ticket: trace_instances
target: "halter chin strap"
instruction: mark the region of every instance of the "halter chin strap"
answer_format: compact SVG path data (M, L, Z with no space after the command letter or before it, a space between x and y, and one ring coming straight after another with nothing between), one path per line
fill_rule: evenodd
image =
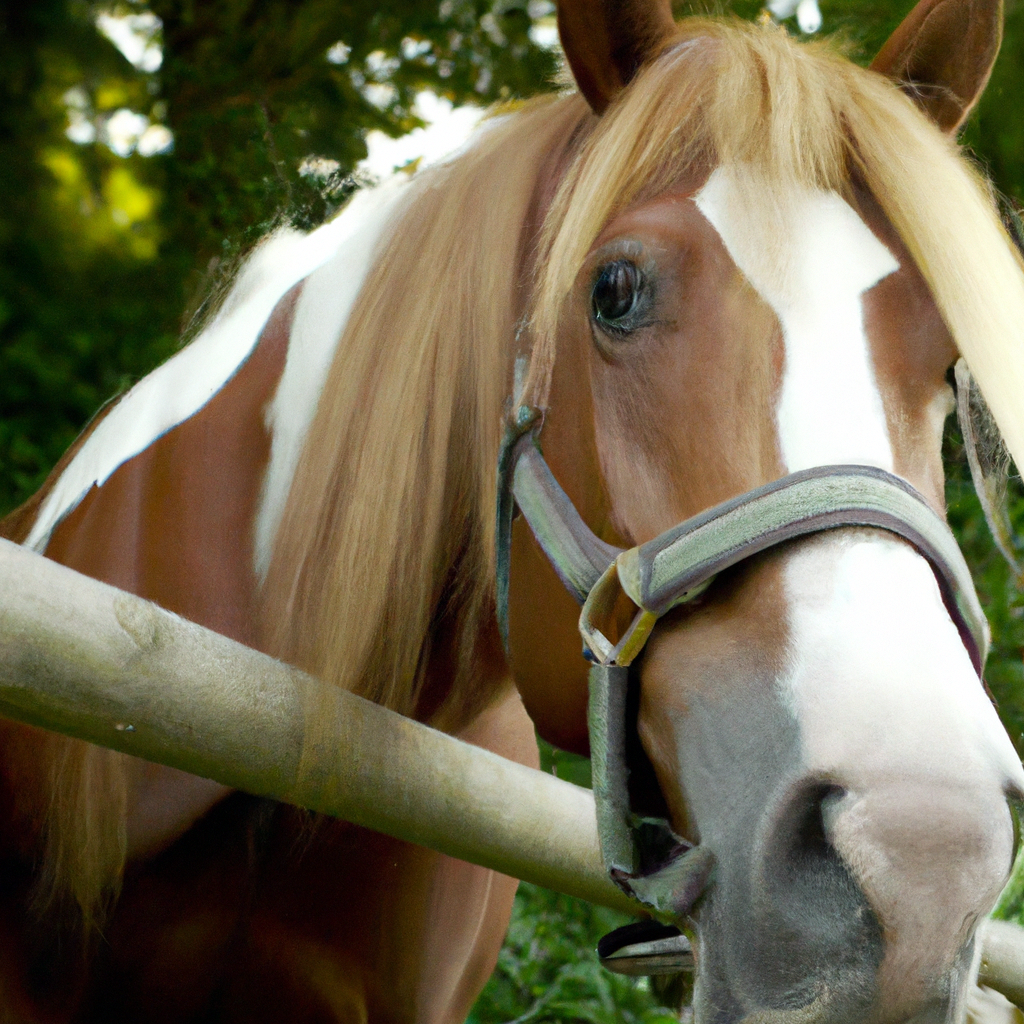
M932 566L945 604L980 677L988 647L988 629L965 560L948 525L907 482L881 469L851 465L827 466L801 471L748 492L697 515L644 544L624 551L602 541L590 531L546 464L539 447L540 412L520 404L504 438L498 466L497 576L499 629L508 648L508 590L512 523L517 507L564 585L583 607L580 618L584 655L591 661L589 723L594 790L602 852L608 872L620 887L660 918L680 922L708 883L714 865L711 853L675 835L664 819L638 817L631 809L628 784L629 670L662 614L698 596L720 572L770 547L823 530L852 526L881 528L910 542ZM607 623L624 596L637 608L623 636L609 637Z

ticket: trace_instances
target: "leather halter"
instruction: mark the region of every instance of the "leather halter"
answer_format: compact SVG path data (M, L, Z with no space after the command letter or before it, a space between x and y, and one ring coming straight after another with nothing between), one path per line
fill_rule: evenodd
M497 611L502 640L508 650L508 595L512 522L518 508L562 582L582 606L580 622L584 656L591 662L588 718L594 790L603 860L614 882L657 917L679 925L709 882L715 861L711 852L674 834L666 819L638 816L631 808L628 782L630 733L630 667L661 615L703 593L717 573L775 545L828 529L855 526L883 529L908 541L931 564L947 609L980 677L988 649L988 629L966 562L948 525L906 481L875 467L848 465L818 467L795 473L741 495L693 517L644 544L624 551L602 541L590 531L542 457L538 434L543 421L539 410L517 404L499 454L497 516ZM623 637L610 639L601 627L624 594L637 610Z

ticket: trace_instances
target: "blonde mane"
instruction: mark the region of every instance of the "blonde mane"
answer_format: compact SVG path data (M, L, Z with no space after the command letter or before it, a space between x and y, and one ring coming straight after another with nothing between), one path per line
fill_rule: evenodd
M688 171L728 162L752 163L769 178L852 195L855 176L868 186L918 263L1011 448L1024 457L1024 417L1011 393L1024 393L1024 268L1000 221L983 178L893 83L848 61L830 42L796 43L779 29L735 21L691 19L600 119L590 117L577 96L541 100L491 126L467 154L426 176L374 267L346 328L288 502L266 588L274 651L335 684L449 729L472 718L494 689L471 673L493 603L494 465L517 328L522 348L533 348L527 395L542 408L546 403L561 311L589 248L608 219L626 204L663 190ZM573 135L577 141L531 254L529 222L543 160ZM440 709L421 706L425 667L440 628L454 644L453 682Z
M582 100L545 97L485 124L480 137L457 159L422 174L413 184L414 194L380 251L343 333L298 467L278 533L265 587L268 633L272 652L335 684L398 711L452 730L471 720L493 698L495 681L480 679L475 663L493 607L495 469L504 399L508 398L517 332L529 286L529 246L539 224L536 191L547 157L559 153L582 119L590 117ZM423 705L425 673L439 630L454 651L452 683L439 707ZM316 709L306 743L315 745Z

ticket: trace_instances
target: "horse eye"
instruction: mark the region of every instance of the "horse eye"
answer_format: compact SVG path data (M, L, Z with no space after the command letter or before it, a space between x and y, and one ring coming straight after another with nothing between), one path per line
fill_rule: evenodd
M639 309L646 280L641 270L629 259L618 259L602 267L593 286L591 302L594 319L603 326L620 331L627 331L636 326L627 322Z

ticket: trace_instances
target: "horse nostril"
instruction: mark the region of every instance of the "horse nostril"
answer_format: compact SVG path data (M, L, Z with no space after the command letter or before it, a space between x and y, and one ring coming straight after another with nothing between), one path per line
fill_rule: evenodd
M814 946L825 936L852 929L858 933L874 919L867 900L836 844L833 824L843 812L849 791L830 780L808 779L791 788L779 799L765 824L764 841L760 855L763 889L774 909Z
M738 869L740 898L736 900L735 923L737 939L731 955L744 963L745 991L761 1007L810 1007L827 990L854 1020L872 991L872 979L883 957L881 928L871 906L835 842L832 824L842 814L850 794L832 780L818 776L795 780L772 799L758 821L752 849L751 873L743 880L743 860L724 857L719 878L724 885L730 868Z
M972 779L968 773L941 775L934 771L917 777L894 773L867 778L836 802L827 796L821 803L824 832L879 924L885 939L876 980L879 1019L914 1020L926 1006L948 1006L949 996L969 970L975 925L993 906L1009 872L1013 843L1013 830L1007 794L984 775Z
M805 870L817 863L839 863L841 859L830 841L830 820L847 790L836 784L823 781L810 781L802 784L790 797L779 821L777 831L782 849L778 851L794 869Z

